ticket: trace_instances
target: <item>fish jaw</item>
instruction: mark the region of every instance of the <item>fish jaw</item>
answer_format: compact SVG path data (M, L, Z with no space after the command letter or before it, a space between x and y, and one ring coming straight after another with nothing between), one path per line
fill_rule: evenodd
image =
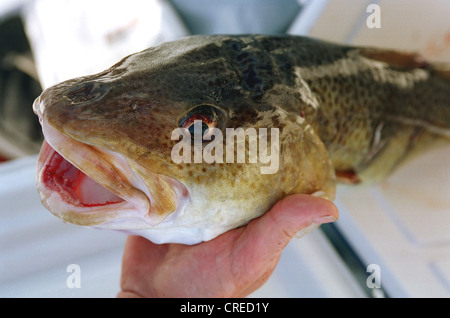
M80 225L123 230L139 230L151 228L161 223L171 213L183 209L188 197L188 192L183 185L175 180L168 183L176 195L172 203L173 209L164 214L156 213L152 207L153 198L143 179L132 168L127 159L117 153L80 142L64 135L55 128L42 116L39 107L35 105L35 111L39 116L45 138L38 160L37 171L37 186L43 205L55 215L67 222Z

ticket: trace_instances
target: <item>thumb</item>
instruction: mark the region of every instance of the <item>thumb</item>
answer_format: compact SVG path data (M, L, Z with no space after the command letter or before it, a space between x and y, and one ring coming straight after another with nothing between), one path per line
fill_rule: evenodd
M245 228L240 239L241 244L234 249L235 255L239 255L242 261L237 263L245 264L247 279L249 271L258 277L252 285L247 286L242 294L247 294L259 287L266 281L274 269L284 248L293 237L298 233L319 225L337 220L338 216L338 211L335 205L330 201L309 195L301 194L295 194L287 197L279 201L266 213L262 216L251 221ZM247 270L251 267L251 271Z
M331 201L309 195L301 194L293 194L281 200L274 205L271 210L261 217L255 225L257 227L256 232L259 232L263 239L266 246L270 246L282 248L297 234L304 234L321 224L336 221L339 214L336 206Z

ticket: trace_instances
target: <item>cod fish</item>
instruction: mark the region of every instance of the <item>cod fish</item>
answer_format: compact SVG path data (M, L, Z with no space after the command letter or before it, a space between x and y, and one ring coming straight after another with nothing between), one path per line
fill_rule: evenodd
M292 193L304 193L334 200L337 180L355 183L383 179L405 158L421 146L450 135L450 70L448 65L429 63L417 54L384 49L341 45L299 36L229 35L190 36L160 45L126 57L107 70L97 74L68 80L46 89L35 101L33 108L39 118L45 138L38 161L37 187L44 206L64 221L80 225L117 230L142 236L154 242L193 244L209 240L233 228L238 227L263 214L278 200ZM191 159L209 149L214 161ZM225 137L230 129L240 133L230 136L237 142L229 148ZM260 149L267 148L267 152L256 152L257 160L249 161L253 147ZM247 156L241 161L236 156L239 149ZM262 172L274 162L272 171Z

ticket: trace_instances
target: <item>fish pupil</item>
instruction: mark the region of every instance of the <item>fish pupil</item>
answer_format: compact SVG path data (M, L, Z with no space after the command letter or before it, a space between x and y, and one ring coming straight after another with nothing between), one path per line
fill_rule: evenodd
M205 133L209 130L209 128L208 124L203 121L202 122L202 127L201 136L203 137ZM191 135L192 139L193 137L194 139L195 125L193 124L189 126L188 130Z

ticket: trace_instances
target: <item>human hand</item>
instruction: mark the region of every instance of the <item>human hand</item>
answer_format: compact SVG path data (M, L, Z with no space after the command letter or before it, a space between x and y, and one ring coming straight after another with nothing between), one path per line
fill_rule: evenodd
M209 241L190 246L179 244L155 244L141 237L128 236L123 257L121 283L122 290L117 297L243 297L258 289L270 276L275 268L283 249L296 234L315 225L335 221L338 217L338 211L334 204L327 200L301 194L289 196L278 202L264 215L251 221L247 225L229 231Z

